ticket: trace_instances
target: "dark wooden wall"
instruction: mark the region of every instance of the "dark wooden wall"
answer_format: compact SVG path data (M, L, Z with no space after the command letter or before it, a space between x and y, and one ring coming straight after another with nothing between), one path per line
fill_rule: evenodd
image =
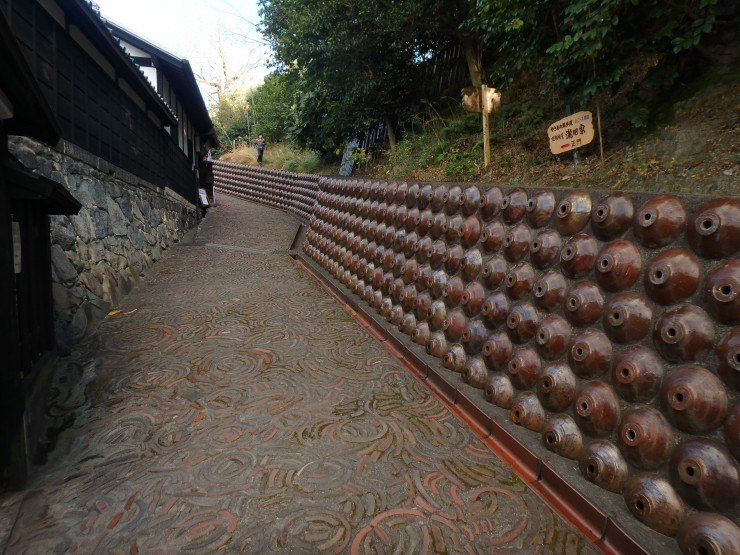
M63 138L85 150L143 179L161 187L169 187L191 202L196 203L196 179L192 160L177 146L177 129L172 128L172 136L155 123L88 54L37 2L29 0L0 0L0 8L6 16L23 52L58 120L63 132Z

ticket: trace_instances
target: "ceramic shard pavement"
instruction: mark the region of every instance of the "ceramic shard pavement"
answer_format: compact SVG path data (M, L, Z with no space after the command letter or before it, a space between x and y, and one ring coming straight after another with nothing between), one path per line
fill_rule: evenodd
M49 409L52 416L72 410L76 417L45 466L37 468L26 490L0 498L0 524L7 524L4 537L6 553L568 553L599 553L592 543L539 497L462 422L372 337L286 253L300 224L285 213L224 195L203 221L193 243L177 245L150 269L137 287L77 351L60 362Z

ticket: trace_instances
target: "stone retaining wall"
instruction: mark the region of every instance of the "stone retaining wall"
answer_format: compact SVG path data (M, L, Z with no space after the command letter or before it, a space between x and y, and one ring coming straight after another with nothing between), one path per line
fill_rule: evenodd
M198 224L198 212L193 205L170 191L158 188L65 142L60 143L60 151L23 137L12 137L9 150L26 166L53 180L64 184L83 206L78 214L71 216L51 216L51 248L54 309L57 343L62 351L70 348L113 308L122 296L129 292L144 271L156 261L168 247L180 240L187 231Z

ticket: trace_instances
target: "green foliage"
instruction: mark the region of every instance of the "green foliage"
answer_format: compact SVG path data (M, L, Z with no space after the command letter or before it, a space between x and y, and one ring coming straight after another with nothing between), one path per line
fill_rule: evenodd
M272 142L280 142L289 139L293 115L292 112L293 98L295 94L295 88L293 83L286 74L274 72L266 76L264 83L253 90L250 97L253 114L253 126L256 132L252 136L262 133Z
M236 142L249 136L248 96L248 92L241 89L236 89L233 93L223 96L211 114L213 122L221 143L225 146L229 145L234 146Z
M300 91L296 98L291 136L298 144L315 148L326 154L333 152L335 146L362 132L380 120L393 127L406 123L415 111L420 97L420 61L450 42L450 34L459 33L460 22L472 12L472 3L468 0L426 0L421 7L416 0L348 2L344 0L321 0L308 3L301 0L260 0L263 33L273 49L278 70L288 72Z
M317 150L325 160L332 158L336 147L382 121L403 133L416 127L424 89L422 63L453 45L462 46L466 54L482 53L486 81L507 93L522 84L541 93L538 100L505 104L493 124L499 132L535 133L542 120L567 105L585 108L612 103L621 120L641 129L649 125L653 117L649 100L671 85L676 75L676 57L692 52L716 28L718 19L733 10L731 0L572 0L393 0L314 0L259 0L262 33L273 49L276 71L261 87L249 92L250 111L241 110L243 99L235 98L219 107L215 120L225 136L241 136L257 127L271 140L290 140L300 147ZM472 114L430 128L441 143L454 145L479 127L479 116ZM461 154L420 147L418 158L468 170ZM651 60L637 69L639 59ZM428 114L427 122L440 114Z

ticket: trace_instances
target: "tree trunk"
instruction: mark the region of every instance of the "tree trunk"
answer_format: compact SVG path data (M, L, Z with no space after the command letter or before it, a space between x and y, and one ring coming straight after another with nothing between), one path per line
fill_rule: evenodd
M482 54L478 42L471 38L467 37L462 39L462 43L469 72L471 81L473 87L479 88L483 83Z
M396 135L394 126L392 122L391 118L387 117L386 116L385 121L386 130L389 143L390 150L394 150L396 146Z

